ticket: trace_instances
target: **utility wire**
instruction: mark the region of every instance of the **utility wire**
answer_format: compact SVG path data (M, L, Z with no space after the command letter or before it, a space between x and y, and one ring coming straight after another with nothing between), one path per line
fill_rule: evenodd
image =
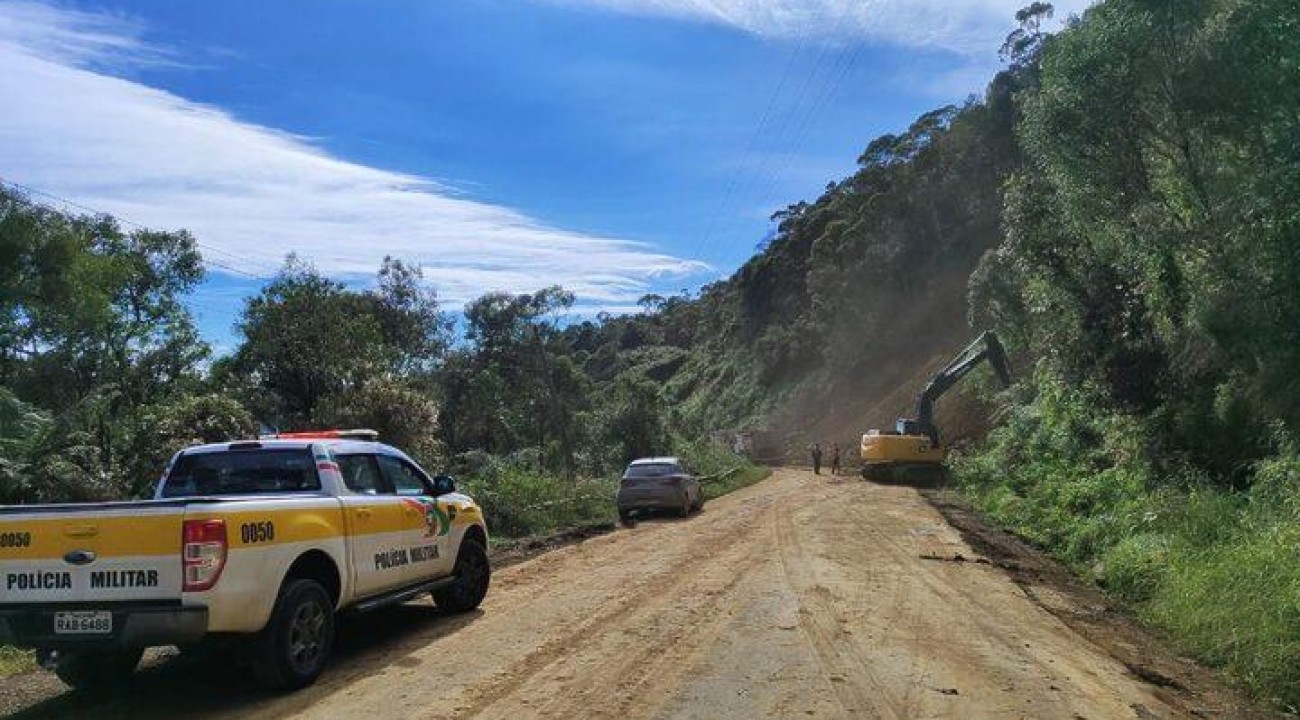
M835 70L826 66L832 48L826 44L819 44L812 62L812 70L803 76L803 81L794 94L794 101L789 112L784 115L769 145L773 147L779 147L782 138L786 137L791 129L802 125L803 120L795 124L795 119L800 113L801 108L808 102L804 115L806 120L819 97L815 94L810 95L815 81L824 75L828 79L837 74ZM767 185L768 174L774 170L772 158L768 155L761 161L757 170L744 176L738 183L739 190L734 193L729 193L729 197L735 196L741 204L756 188ZM715 243L714 230L715 221L704 241L704 253L710 251ZM719 213L719 217L728 215L732 208L724 207ZM773 101L779 97L779 92L773 92ZM805 43L801 39L800 48ZM784 82L779 87L783 88Z
M111 213L88 206L40 189L2 177L0 177L0 186L8 186L29 195L41 196L94 215L104 215L112 217L125 224L147 232L153 229L116 213ZM206 252L225 256L234 261L244 262L268 274L259 275L217 260L205 254L203 258L204 263L250 279L263 280L279 271L271 270L269 265L258 263L194 239L195 245ZM33 206L37 204L29 200L28 204Z
M852 52L846 52L842 57L833 81L822 95L818 98L796 131L794 149L786 159L785 164L772 174L770 181L764 188L759 198L769 198L777 189L781 177L789 168L795 157L809 138L819 116L838 93L846 79L857 66L866 47L866 43L859 43Z
M778 101L782 96L784 89L792 74L798 58L810 33L806 27L788 57L780 78L774 91L768 96L768 100L742 155L739 172L743 173L748 166L750 157L757 148L758 140L767 128L772 118ZM730 209L732 200L742 180L742 176L737 173L731 173L720 206L710 219L709 226L700 245L701 249L711 248L714 233L720 220Z

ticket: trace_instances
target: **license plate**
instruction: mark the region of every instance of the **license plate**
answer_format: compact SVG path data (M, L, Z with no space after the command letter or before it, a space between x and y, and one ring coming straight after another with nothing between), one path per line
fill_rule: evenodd
M80 612L59 612L54 615L54 630L56 634L111 634L113 622L112 613L107 611L82 611Z

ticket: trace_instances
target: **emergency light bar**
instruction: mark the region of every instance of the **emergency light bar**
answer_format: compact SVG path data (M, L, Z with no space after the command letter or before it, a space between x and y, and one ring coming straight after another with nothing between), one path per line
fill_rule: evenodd
M277 432L273 437L279 439L344 439L368 441L377 441L379 434L376 430L369 429L338 429L334 430L299 431L295 432Z

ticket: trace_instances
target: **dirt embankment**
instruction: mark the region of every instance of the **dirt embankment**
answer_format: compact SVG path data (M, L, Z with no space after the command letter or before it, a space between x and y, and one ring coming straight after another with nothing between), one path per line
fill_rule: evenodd
M60 694L31 707L24 716L117 718L226 717L450 718L455 717L894 718L1246 718L1254 712L1202 670L1189 669L1149 637L1120 625L1104 632L1069 619L1099 611L1058 586L1020 553L1009 556L971 531L969 543L917 491L781 470L766 481L715 501L700 515L681 521L653 521L589 539L501 569L481 612L449 618L423 602L346 622L337 660L315 687L284 697L251 691L247 677L219 659L179 659L144 670L131 687L111 696Z

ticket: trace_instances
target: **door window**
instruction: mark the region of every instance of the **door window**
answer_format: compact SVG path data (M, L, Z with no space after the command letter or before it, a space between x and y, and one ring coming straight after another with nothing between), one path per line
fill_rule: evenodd
M346 487L356 493L370 495L384 493L383 480L375 460L374 456L357 454L359 455L340 455L336 457Z
M411 496L432 495L431 491L422 473L409 463L398 458L386 455L379 455L378 460L385 476L400 496Z

